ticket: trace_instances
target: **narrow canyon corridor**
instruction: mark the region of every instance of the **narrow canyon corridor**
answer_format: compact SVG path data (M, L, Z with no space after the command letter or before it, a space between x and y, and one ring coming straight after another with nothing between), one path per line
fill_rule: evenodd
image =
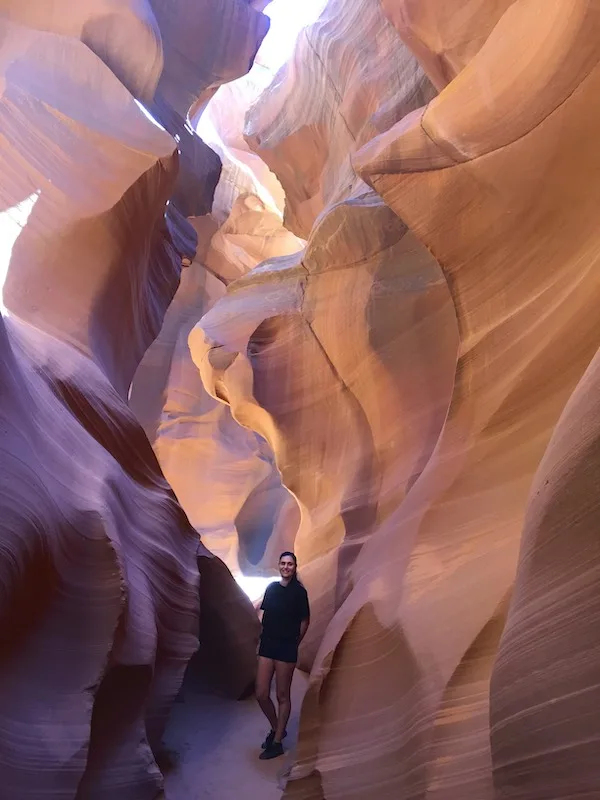
M0 0L0 800L598 800L600 796L600 646L600 146L600 0Z
M165 800L239 800L240 796L265 800L280 800L290 766L298 731L298 716L306 686L306 676L297 671L294 677L292 690L293 714L290 720L286 742L288 753L285 758L264 762L257 759L258 749L268 726L254 698L236 701L184 685L182 693L175 705L164 738L166 747L174 754L174 768L165 776Z

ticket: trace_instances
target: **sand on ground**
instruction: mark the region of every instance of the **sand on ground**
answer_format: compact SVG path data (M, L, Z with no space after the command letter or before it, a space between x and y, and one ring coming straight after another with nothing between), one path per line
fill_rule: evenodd
M304 673L295 671L292 687L292 712L285 742L286 756L268 761L259 761L260 747L269 727L254 697L241 701L226 699L186 681L172 712L164 740L166 746L174 755L175 764L165 779L165 800L238 800L242 797L248 800L280 800L296 742L300 707L308 679Z

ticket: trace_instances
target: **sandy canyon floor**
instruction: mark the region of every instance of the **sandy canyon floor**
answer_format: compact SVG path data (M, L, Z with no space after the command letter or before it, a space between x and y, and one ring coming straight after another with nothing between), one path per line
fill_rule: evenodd
M243 701L234 701L217 696L192 685L187 681L173 709L164 744L174 755L175 767L166 775L165 800L238 800L242 796L251 800L280 800L297 735L300 707L307 683L307 676L296 670L292 688L293 708L286 741L286 756L270 761L259 761L260 745L269 728L253 697Z

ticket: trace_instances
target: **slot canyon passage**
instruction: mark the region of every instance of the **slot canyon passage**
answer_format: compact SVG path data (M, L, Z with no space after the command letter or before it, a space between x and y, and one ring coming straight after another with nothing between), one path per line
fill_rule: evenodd
M597 800L600 796L600 293L600 0L175 0L0 0L0 800ZM256 610L282 550L294 550L312 609L293 684L293 714L283 759L257 760L267 725L253 696L260 625Z

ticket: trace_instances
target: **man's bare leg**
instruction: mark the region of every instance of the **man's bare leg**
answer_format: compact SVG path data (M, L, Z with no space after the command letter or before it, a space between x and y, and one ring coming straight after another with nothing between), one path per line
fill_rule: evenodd
M291 684L296 664L277 661L275 663L276 686L278 706L277 725L275 732L274 743L281 744L291 711Z
M275 669L275 661L259 655L258 660L256 683L256 698L260 707L270 724L273 731L277 731L278 719L275 708L270 696L272 679Z

